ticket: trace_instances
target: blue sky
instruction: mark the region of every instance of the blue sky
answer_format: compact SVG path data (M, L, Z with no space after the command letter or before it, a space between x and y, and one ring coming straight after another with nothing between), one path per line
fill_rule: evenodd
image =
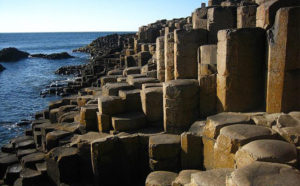
M67 31L137 31L139 26L153 22L159 19L169 19L189 16L193 10L201 6L202 1L207 3L207 0L0 0L0 32L44 32Z

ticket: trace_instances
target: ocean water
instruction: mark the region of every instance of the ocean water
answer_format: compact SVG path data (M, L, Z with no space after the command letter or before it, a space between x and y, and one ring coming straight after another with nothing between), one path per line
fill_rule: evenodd
M70 78L65 76L55 75L54 72L59 68L63 66L84 64L88 61L89 55L82 53L72 53L72 50L86 45L98 37L107 35L112 33L106 32L86 32L84 33L0 33L0 50L7 47L14 47L31 54L38 53L43 53L47 54L61 52L67 52L76 57L75 58L59 60L50 60L38 58L30 58L15 62L0 62L6 69L0 73L0 147L14 137L24 134L24 130L27 126L19 127L15 123L23 119L32 119L35 112L45 109L50 101L59 99L58 95L44 98L40 97L40 91L55 80L60 80Z

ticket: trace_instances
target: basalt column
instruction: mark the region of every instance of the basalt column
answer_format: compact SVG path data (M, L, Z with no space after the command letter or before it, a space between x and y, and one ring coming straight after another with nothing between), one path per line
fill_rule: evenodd
M197 29L195 30L189 30L191 31L183 30L175 30L175 34L174 35L175 39L174 50L174 73L175 79L197 79L198 74L197 71L197 50L199 46L207 43L207 31L203 29Z
M156 41L156 50L157 66L157 76L158 80L160 80L162 82L166 81L165 80L165 69L164 46L164 41L165 37L163 35L162 37L158 37Z
M268 33L269 44L267 82L266 109L268 113L287 112L300 109L300 52L299 48L300 36L300 7L292 7L290 8L281 8L277 13L274 26Z
M249 111L263 107L264 97L264 75L263 71L265 60L265 30L258 28L243 28L241 29L222 30L218 33L217 60L217 69L218 73L217 78L217 97L218 111L233 112L238 112Z

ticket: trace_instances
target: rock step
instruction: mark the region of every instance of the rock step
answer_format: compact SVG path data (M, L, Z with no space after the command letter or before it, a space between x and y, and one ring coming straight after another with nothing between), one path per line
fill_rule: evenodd
M136 112L138 113L129 113L116 115L112 116L112 124L114 131L124 132L127 131L132 131L140 129L145 127L146 123L145 115L142 113Z

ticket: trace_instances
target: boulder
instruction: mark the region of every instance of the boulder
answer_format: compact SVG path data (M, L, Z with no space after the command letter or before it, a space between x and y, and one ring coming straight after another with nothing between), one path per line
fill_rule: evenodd
M235 186L254 185L258 186L269 185L276 185L280 186L291 185L296 185L300 183L300 172L297 170L287 165L275 163L263 162L255 162L251 164L242 168L237 169L229 175L226 179L226 186Z
M29 55L29 53L21 51L15 48L5 48L1 50L0 51L0 61L3 62L11 62L18 61L22 59L27 58Z
M235 160L235 165L237 168L241 168L246 166L254 162L259 161L267 162L280 163L296 166L297 160L297 151L295 146L286 142L278 140L273 140L268 139L264 140L257 140L249 143L245 145L236 152L234 160Z

